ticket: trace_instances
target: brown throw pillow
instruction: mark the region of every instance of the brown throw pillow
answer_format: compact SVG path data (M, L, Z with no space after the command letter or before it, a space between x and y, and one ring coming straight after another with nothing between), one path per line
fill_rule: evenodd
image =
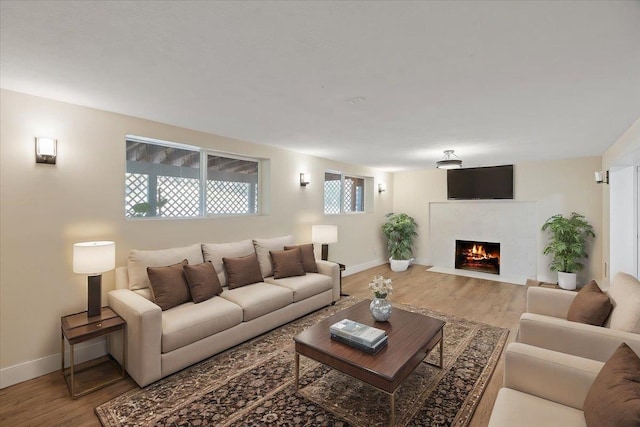
M614 426L619 427L635 427L640 426L640 358L627 344L622 343L606 363L596 377L586 396L583 407L586 423L588 427Z
M229 258L223 257L223 262L227 277L227 286L231 289L254 283L263 282L260 267L256 254L255 253L243 257Z
M309 244L300 245L294 246L285 246L284 248L285 250L292 249L299 247L301 251L302 257L302 263L305 273L318 273L317 263L316 263L313 243Z
M190 293L195 304L209 299L216 295L222 294L222 287L215 269L210 261L208 261L200 264L192 265L187 264L183 267L187 282L189 287Z
M147 272L151 287L150 287L154 301L162 310L166 310L186 302L191 301L191 297L186 279L184 274L183 267L189 263L186 259L179 263L163 267L147 267Z
M607 319L613 307L607 295L601 291L596 282L593 279L589 284L585 285L577 294L569 308L567 320L582 323L598 326L602 326Z
M302 262L302 257L300 248L299 248L280 251L270 251L272 260L275 279L305 275L305 271Z

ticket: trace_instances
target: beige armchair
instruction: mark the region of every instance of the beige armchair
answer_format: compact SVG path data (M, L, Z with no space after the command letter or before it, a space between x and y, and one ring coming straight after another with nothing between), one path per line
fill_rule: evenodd
M582 409L587 394L594 380L605 363L597 361L518 343L510 343L505 352L504 386L499 391L488 426L493 427L558 427L585 427L586 423Z
M605 362L623 341L635 351L640 354L640 282L632 276L619 272L612 281L607 293L614 307L608 321L602 327L567 321L567 314L570 306L577 294L576 292L538 287L530 287L527 291L527 311L521 316L517 341L526 344L598 361Z

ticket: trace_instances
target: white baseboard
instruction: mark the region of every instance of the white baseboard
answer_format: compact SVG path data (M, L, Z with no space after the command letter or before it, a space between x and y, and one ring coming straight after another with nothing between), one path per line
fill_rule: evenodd
M61 370L61 353L52 355L0 369L0 389L44 375ZM75 365L103 356L107 354L106 338L98 338L89 342L84 345L80 344L75 346ZM67 368L70 364L70 350L66 345L65 362Z
M379 260L374 260L361 264L353 266L346 268L342 275L345 277L377 266L382 265L389 261L385 259L377 259Z

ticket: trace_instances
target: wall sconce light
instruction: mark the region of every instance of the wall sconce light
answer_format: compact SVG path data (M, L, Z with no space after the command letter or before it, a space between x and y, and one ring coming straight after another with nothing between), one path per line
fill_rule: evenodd
M56 164L57 150L57 140L49 137L36 137L35 142L36 159L36 163Z
M598 184L609 184L609 172L608 170L606 171L596 171L595 174L595 182Z
M309 174L307 173L300 173L300 186L305 187L310 183L309 178Z
M381 193L386 191L386 185L383 183L379 183L378 186L378 192Z

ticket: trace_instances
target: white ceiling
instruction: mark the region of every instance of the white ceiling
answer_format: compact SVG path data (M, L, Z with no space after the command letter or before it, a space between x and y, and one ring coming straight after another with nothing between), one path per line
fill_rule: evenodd
M445 149L454 149L467 167L535 160L602 155L640 116L640 1L433 2L186 2L170 1L136 2L1 1L0 17L0 87L263 144L277 146L323 157L395 171L433 167Z

